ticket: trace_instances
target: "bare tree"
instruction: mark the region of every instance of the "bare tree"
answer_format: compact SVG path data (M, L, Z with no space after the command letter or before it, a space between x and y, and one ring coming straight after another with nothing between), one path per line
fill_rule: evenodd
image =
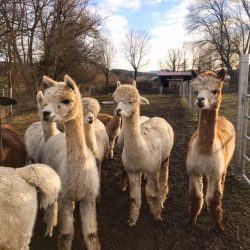
M249 28L245 25L241 16L236 14L239 7L238 3L232 5L232 1L226 0L219 0L215 1L211 0L195 0L189 7L189 13L187 17L187 24L186 29L190 32L196 33L198 38L195 42L200 48L207 47L216 59L221 61L221 66L226 66L228 70L229 74L231 74L232 70L238 65L238 55L245 51L246 47L248 47L249 37Z
M147 55L149 54L150 50L150 37L147 31L141 30L143 31L137 31L130 29L126 34L124 39L122 42L122 48L125 59L130 63L134 70L134 78L136 81L138 70L147 64L148 63L144 61Z
M110 40L104 40L101 45L101 60L99 64L99 66L101 69L102 74L105 76L106 82L106 86L108 86L111 73L111 69L113 65L116 53L115 47L113 45Z

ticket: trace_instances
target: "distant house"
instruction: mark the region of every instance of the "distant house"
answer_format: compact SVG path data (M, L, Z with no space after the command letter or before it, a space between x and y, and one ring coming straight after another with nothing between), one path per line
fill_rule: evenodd
M160 80L160 93L167 92L174 92L179 90L180 83L184 82L185 81L189 81L192 79L191 72L189 71L178 72L174 72L168 71L170 72L158 72L157 74Z

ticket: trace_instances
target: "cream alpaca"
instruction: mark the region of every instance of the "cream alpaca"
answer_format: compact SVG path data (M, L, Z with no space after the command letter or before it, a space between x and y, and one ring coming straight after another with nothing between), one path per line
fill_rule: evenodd
M189 145L186 163L188 175L189 175L189 189L191 202L190 223L195 224L198 216L201 211L203 202L203 187L202 176L205 176L207 180L208 186L206 197L206 203L212 217L219 229L222 229L222 199L227 168L232 157L235 147L235 130L233 125L225 118L221 116L218 116L218 112L222 97L222 88L225 75L224 69L222 69L216 74L210 71L203 74L199 75L194 71L192 72L193 78L193 86L194 90L198 91L198 95L196 99L196 104L200 110L200 118L198 128L190 140Z
M122 117L122 121L124 133L124 145L122 155L122 162L128 174L131 201L130 205L129 226L135 225L138 218L141 205L141 173L145 173L147 177L146 194L151 211L155 219L157 220L161 219L161 213L168 191L168 169L170 153L173 145L174 135L172 128L164 119L157 117L151 118L145 122L140 126L139 120L140 112L140 102L148 103L146 98L140 97L134 80L133 85L122 85L117 88L113 95L114 99L117 104L116 110L117 114Z
M99 181L98 172L95 159L92 153L86 145L83 122L83 110L80 92L75 82L69 76L65 75L64 82L57 82L47 77L48 83L51 87L47 89L44 94L43 107L43 114L47 114L43 118L48 121L63 122L65 127L65 134L59 134L50 138L45 145L46 150L44 153L45 161L55 169L61 178L62 184L62 191L59 197L59 232L58 249L71 249L72 242L74 235L73 215L74 203L79 201L83 235L88 249L93 250L100 249L100 245L97 233L96 210L96 199L99 193Z
M47 115L42 113L42 107L43 95L41 91L39 91L37 95L38 110L38 114L41 120L42 121L35 122L28 127L25 133L24 138L25 146L27 151L28 157L28 159L32 162L41 163L42 161L42 155L45 142L52 136L56 135L57 134L61 132L58 130L55 122L46 121L42 119L43 115ZM46 78L44 78L42 82L46 83Z
M107 151L109 146L109 138L104 125L101 121L97 119L97 114L98 114L100 110L100 106L97 100L93 98L87 97L83 98L82 99L84 110L84 122L85 136L87 145L92 152L95 157L97 164L99 175L100 178L101 176L101 168L102 162Z
M4 167L0 167L0 222L1 220L0 229L0 249L17 249L28 250L31 237L36 218L37 210L38 206L37 197L39 198L40 207L45 208L53 204L56 200L61 186L60 179L53 169L43 164L31 164L33 165L26 166L22 168L16 169ZM40 192L39 196L37 194L37 188ZM48 232L50 229L46 228Z

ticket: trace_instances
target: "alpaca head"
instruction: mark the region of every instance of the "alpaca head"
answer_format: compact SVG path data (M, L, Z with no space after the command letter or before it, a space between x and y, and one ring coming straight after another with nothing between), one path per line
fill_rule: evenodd
M90 124L94 122L96 120L97 116L97 115L100 111L100 107L99 103L96 99L89 97L84 97L83 99L82 97L82 102L84 109L84 120L86 124Z
M144 97L140 96L140 95L136 87L136 82L134 81L132 85L122 85L119 83L117 84L117 88L113 94L113 97L116 104L116 114L119 116L125 117L129 117L139 108L139 104L149 104L148 100Z
M192 71L192 86L194 90L198 93L195 103L199 109L204 110L211 109L215 109L219 107L221 100L222 99L221 94L223 83L225 76L225 71L223 68L217 73L216 73L212 71L208 71L202 74L198 74L196 71Z
M43 82L50 86L50 87L45 90L44 95L41 106L42 108L42 112L43 120L47 121L64 122L74 119L77 114L82 111L81 96L78 88L76 84L73 79L71 79L68 75L64 75L64 82L57 82L46 76L43 77Z

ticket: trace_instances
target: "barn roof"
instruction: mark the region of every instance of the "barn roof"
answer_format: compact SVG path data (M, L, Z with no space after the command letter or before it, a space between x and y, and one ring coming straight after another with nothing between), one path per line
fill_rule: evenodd
M173 72L169 71L171 72L158 72L157 75L160 76L191 76L191 71L185 71L177 72Z

